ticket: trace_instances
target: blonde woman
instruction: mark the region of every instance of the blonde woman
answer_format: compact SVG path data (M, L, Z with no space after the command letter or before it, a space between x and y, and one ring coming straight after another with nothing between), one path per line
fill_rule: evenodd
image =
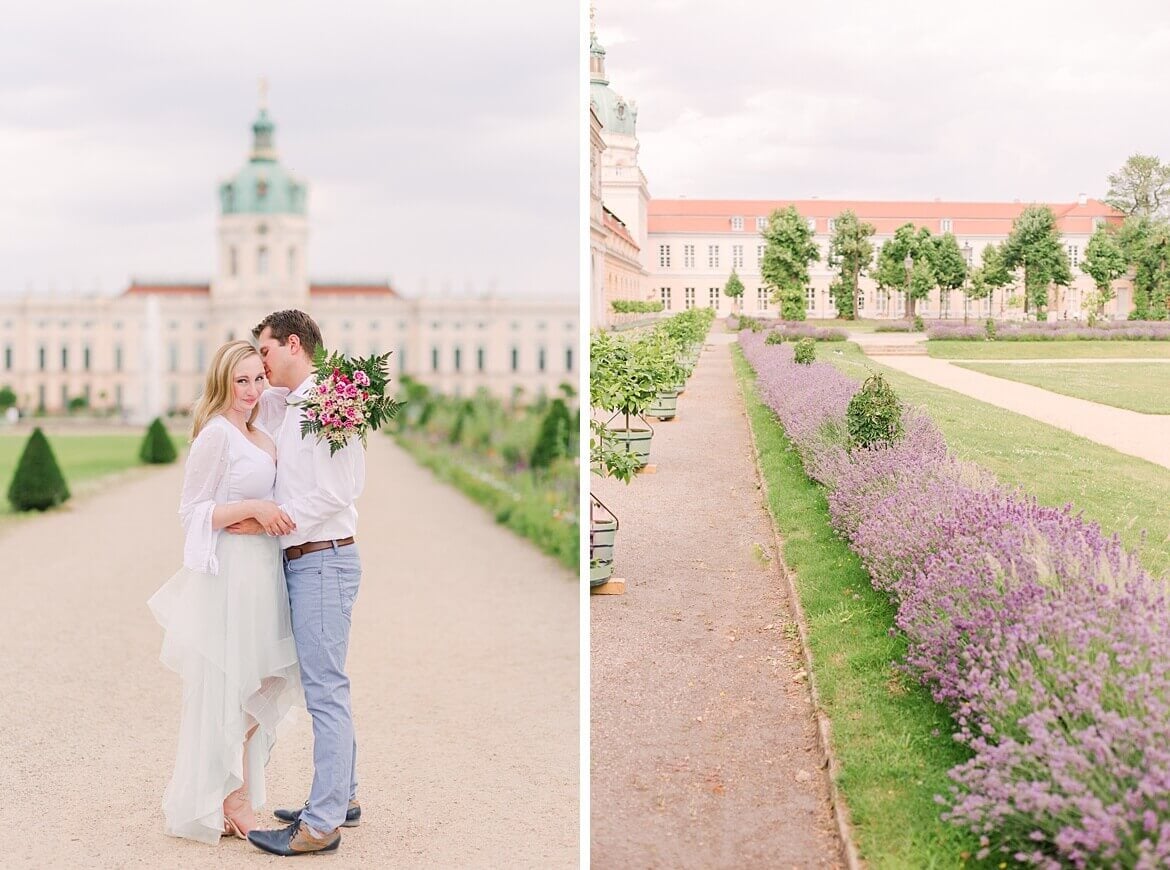
M291 533L296 527L271 499L276 471L276 453L272 438L256 424L260 398L267 386L262 360L254 346L245 341L231 341L218 349L207 374L204 391L194 410L193 438L186 464L179 512L185 532L183 567L148 602L164 633L161 661L182 676L182 710L174 773L162 800L167 834L213 844L225 833L245 838L255 824L254 810L265 802L264 771L280 720L302 693L278 536ZM252 518L268 533L248 536L227 534L224 527Z

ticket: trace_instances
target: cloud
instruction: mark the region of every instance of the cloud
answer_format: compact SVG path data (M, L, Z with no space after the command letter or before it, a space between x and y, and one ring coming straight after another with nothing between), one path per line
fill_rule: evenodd
M136 273L211 276L218 183L243 165L249 147L258 78L266 75L281 161L310 184L311 275L393 275L408 293L452 279L483 290L494 277L499 293L577 298L580 20L571 4L505 0L488 5L412 0L390 4L368 0L331 6L304 2L161 4L136 0L101 4L47 1L7 11L0 74L0 295L23 291L27 285L67 287L76 273L88 289L95 277L112 293Z
M1150 0L1125 5L1125 12L1087 0L1070 0L1059 8L1001 0L959 6L895 0L889 3L773 4L728 0L718 4L679 0L669 10L650 0L600 5L598 32L620 32L630 42L607 52L607 73L615 91L638 102L642 165L654 196L739 197L950 198L976 200L1072 200L1080 192L1103 196L1109 175L1136 149L1170 158L1170 117L1160 111L1160 71L1170 43L1170 23L1161 5Z

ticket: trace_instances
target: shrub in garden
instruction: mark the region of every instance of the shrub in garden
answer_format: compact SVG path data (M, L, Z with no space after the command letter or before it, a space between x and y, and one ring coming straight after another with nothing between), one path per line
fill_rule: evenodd
M778 345L784 343L784 336L780 331L773 331L769 332L765 340L765 345Z
M15 511L44 510L62 503L70 498L70 492L50 445L41 429L37 426L32 433L21 454L7 493L8 499Z
M849 403L846 413L847 428L852 446L856 448L867 448L894 443L903 433L901 406L895 392L879 373L874 373L865 382Z
M997 329L995 320L991 318L988 318L985 323L986 336L988 340L994 340L996 337L996 333Z
M528 464L533 468L548 468L557 457L569 455L571 439L571 417L564 401L558 398L552 401L548 411L543 418L538 436Z
M921 332L925 330L925 326L923 318L919 315L915 315L913 322L913 331L917 332Z
M804 365L811 365L815 359L816 353L814 340L810 338L800 338L794 346L794 361L799 364Z
M830 366L798 367L764 350L764 339L742 333L739 341L756 372L760 396L773 410L813 476L827 486L831 522L860 557L876 588L887 590L896 606L895 624L908 638L907 666L955 716L955 738L970 750L970 759L952 769L944 817L978 835L982 848L977 857L1048 867L1161 867L1170 864L1170 675L1170 608L1164 583L1147 575L1118 541L1068 508L1047 507L999 485L989 474L954 459L934 424L921 412L904 415L904 436L890 445L849 452L838 437L852 381Z
M17 397L14 391L8 385L0 387L0 412L6 411L7 409L16 405L17 401Z
M156 417L149 426L141 446L139 455L142 462L150 464L165 464L175 461L177 454L174 444L166 430L161 418Z

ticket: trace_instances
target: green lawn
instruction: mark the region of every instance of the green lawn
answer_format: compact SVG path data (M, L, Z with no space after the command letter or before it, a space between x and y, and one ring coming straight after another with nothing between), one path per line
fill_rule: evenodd
M860 381L870 369L881 371L904 401L923 407L936 422L955 454L983 465L1008 485L1018 485L1045 504L1060 506L1071 502L1107 532L1118 532L1125 545L1139 552L1146 566L1156 573L1170 573L1170 469L1124 454L1059 429L936 386L884 366L864 356L855 344L817 345L818 356Z
M900 677L894 666L905 657L905 639L892 633L894 611L887 598L873 589L868 576L845 542L830 529L824 490L806 477L798 457L769 409L759 401L754 388L755 376L736 347L735 361L766 482L769 508L782 535L785 565L792 571L807 620L814 675L825 711L831 721L833 749L842 767L838 783L854 821L856 845L869 866L885 868L945 868L980 866L966 860L979 846L967 833L941 820L935 796L947 791L947 771L967 757L966 751L951 738L955 726L945 709L934 703L922 687Z
M1114 363L1097 365L1089 363L1065 364L1019 364L990 362L986 363L955 363L960 367L990 375L1024 383L1065 395L1148 414L1170 414L1170 363Z
M48 439L68 484L74 494L103 477L140 465L138 453L143 437L143 433L90 435L72 434L47 434ZM28 436L3 433L0 437L0 498L0 515L13 513L7 499L7 491L19 458Z
M1170 341L1095 341L1091 340L1041 341L980 341L928 340L926 344L929 355L936 358L969 360L1103 358L1170 358Z

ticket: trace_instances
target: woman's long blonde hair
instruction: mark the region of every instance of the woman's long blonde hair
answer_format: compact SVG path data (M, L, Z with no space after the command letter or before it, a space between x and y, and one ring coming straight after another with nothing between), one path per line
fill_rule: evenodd
M192 439L194 439L212 418L230 408L233 400L233 374L237 366L250 355L260 356L258 350L250 342L243 340L235 340L222 345L216 352L207 373L203 391L193 408L193 424ZM247 426L250 431L260 408L259 401L252 411L247 421Z

